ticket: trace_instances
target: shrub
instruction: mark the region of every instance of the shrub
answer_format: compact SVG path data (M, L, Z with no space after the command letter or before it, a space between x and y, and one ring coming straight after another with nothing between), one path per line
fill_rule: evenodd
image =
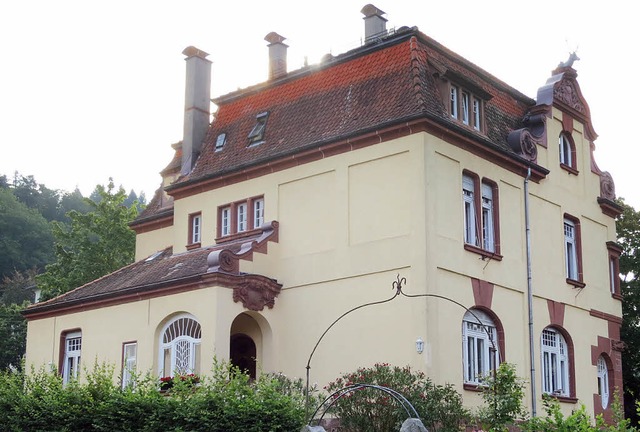
M457 431L462 429L469 413L462 405L462 398L451 385L435 385L423 372L414 372L408 367L392 366L386 363L378 363L370 368L360 368L354 372L345 374L329 384L325 388L330 394L345 387L358 383L374 384L392 389L401 394L413 405L425 426L431 431ZM399 430L402 423L408 416L406 412L394 398L385 392L371 388L364 388L344 395L335 401L332 412L341 419L342 430L346 432L364 431L371 432Z
M482 429L496 432L501 431L509 430L508 427L523 419L527 416L527 412L522 403L524 395L524 386L525 382L516 375L515 366L509 363L502 363L496 370L488 375L483 379L482 394L484 405L477 412L477 421L482 425Z
M194 386L194 379L176 379L170 392L160 392L158 378L150 375L136 378L134 385L123 389L113 380L113 368L95 365L92 371L84 371L81 382L73 381L65 385L57 374L42 370L25 374L18 372L0 371L0 408L3 414L0 431L138 431L145 432L198 431L217 432L239 430L254 432L287 432L300 430L304 422L304 399L297 383L284 377L265 374L255 381L225 363L215 363L212 377L201 377L199 386Z

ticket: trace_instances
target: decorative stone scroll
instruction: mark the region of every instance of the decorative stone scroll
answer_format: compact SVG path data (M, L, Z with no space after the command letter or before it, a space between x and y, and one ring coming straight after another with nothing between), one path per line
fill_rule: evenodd
M255 311L262 311L266 305L270 309L274 308L276 298L280 291L280 286L272 281L265 279L250 278L243 281L233 288L233 298L234 302L241 302L245 308Z
M600 197L610 200L614 201L616 197L615 190L615 185L612 177L610 173L606 171L600 172Z
M611 346L612 350L618 351L622 351L626 348L626 344L623 341L619 340L611 340Z
M582 114L587 114L587 111L582 101L578 91L577 92L575 88L573 82L565 79L562 79L554 88L554 99L560 101Z
M537 159L537 145L540 141L526 128L510 131L507 140L508 143L514 152L524 157L531 162L535 162Z

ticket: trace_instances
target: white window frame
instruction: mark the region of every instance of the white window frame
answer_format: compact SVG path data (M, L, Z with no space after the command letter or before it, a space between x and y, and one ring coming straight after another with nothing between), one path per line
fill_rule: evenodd
M254 224L253 228L259 228L263 225L264 221L264 199L260 198L253 201L254 219L253 217Z
M495 324L488 314L478 309L474 309L465 313L462 324L463 352L464 382L468 384L478 385L482 385L482 378L487 376L499 363L499 355L497 337L496 339L497 332Z
M248 225L248 221L247 206L246 201L237 205L236 209L237 217L237 232L242 232L247 231Z
M63 376L63 384L66 384L73 380L77 379L80 373L81 361L82 335L80 331L65 333L64 345Z
M159 349L159 373L161 377L168 376L194 374L198 372L201 338L201 327L198 321L193 316L186 314L178 316L171 320L165 325L160 333Z
M192 230L191 235L191 243L193 244L202 242L201 241L201 225L202 219L201 214L197 214L192 216L191 221L191 226Z
M479 98L473 97L473 128L476 130L480 131L481 129L481 102Z
M495 252L495 238L494 215L494 211L493 188L490 184L482 183L481 187L482 219L481 223L482 229L482 235L483 249L491 252Z
M221 236L226 236L231 234L231 207L224 207L220 212L221 221L220 225L221 229Z
M559 137L559 155L560 163L569 167L573 167L573 163L572 146L570 141L568 137L565 133L561 133Z
M578 280L579 277L578 260L577 228L575 222L567 218L564 218L564 240L565 262L566 278L573 280Z
M607 408L609 404L610 395L609 382L609 373L607 363L604 357L600 355L597 361L597 375L598 393L601 398L601 405L603 409Z
M452 85L451 87L450 85L450 109L451 117L458 119L458 88Z
M123 344L122 373L122 388L124 389L133 385L134 379L136 373L137 367L137 342L129 342Z
M476 183L472 177L468 175L463 175L463 200L464 222L464 242L475 246L479 246L477 229L477 218L475 200L475 183Z
M465 125L469 125L470 121L470 99L471 97L469 93L465 91L462 91L461 100L461 120Z
M570 391L569 362L568 346L562 334L558 330L548 327L543 330L541 337L541 356L542 366L541 370L542 382L542 389L543 393L552 395L570 397Z

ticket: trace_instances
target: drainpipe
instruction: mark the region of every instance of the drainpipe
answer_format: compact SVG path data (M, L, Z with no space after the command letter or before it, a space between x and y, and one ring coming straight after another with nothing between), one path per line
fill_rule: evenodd
M524 182L524 202L525 218L526 240L527 279L527 283L529 328L529 343L530 365L531 407L531 413L532 417L536 417L536 392L535 388L536 384L535 374L534 341L533 301L532 278L531 253L530 226L529 209L529 181L531 174L531 169L529 166L526 178Z

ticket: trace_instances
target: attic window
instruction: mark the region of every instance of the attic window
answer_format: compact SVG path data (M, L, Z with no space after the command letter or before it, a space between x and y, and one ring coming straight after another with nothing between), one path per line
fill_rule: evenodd
M268 112L264 112L257 115L256 118L256 123L251 131L248 136L249 142L249 146L250 146L262 143L264 140L264 135L266 127L266 124L268 116Z
M450 115L452 119L456 120L464 125L480 132L483 130L484 106L484 102L482 98L467 89L450 82L449 85L449 102L448 106Z
M217 136L215 147L215 151L219 151L223 148L225 143L226 143L226 133L222 133Z

